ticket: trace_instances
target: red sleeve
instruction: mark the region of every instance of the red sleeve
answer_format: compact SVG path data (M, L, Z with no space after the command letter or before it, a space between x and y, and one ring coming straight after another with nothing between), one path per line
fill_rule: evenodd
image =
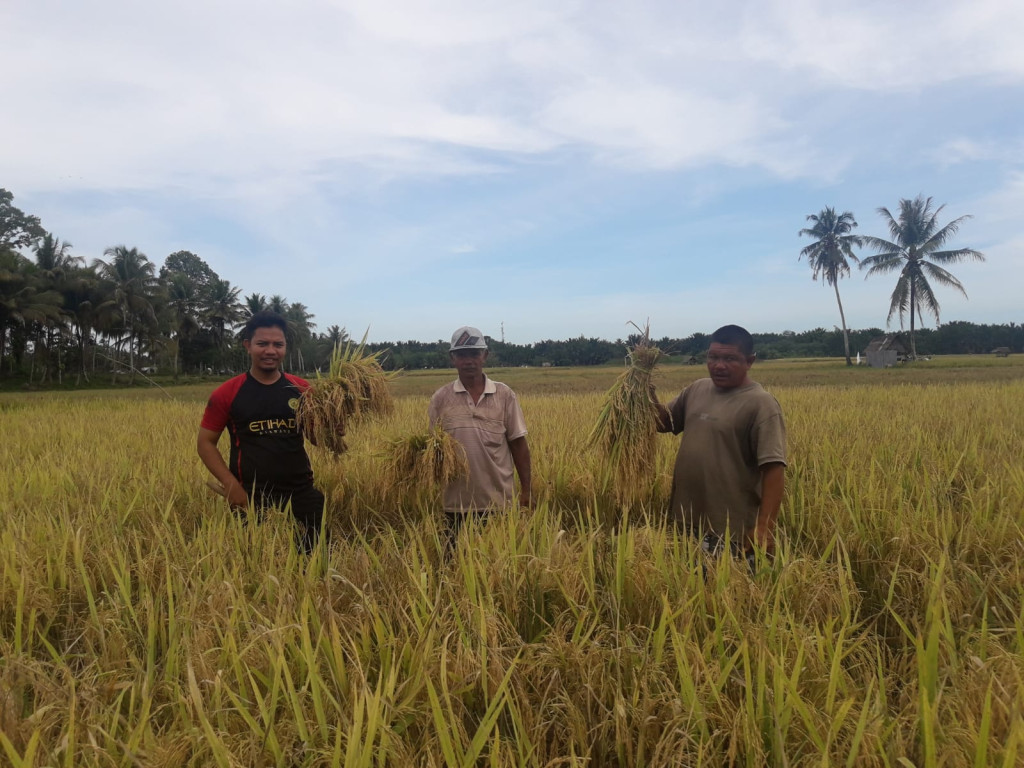
M220 433L229 423L231 405L238 391L246 379L246 375L242 374L229 380L217 388L210 396L201 423L201 428Z
M301 392L304 392L310 388L310 383L306 380L292 374L284 373L285 378Z

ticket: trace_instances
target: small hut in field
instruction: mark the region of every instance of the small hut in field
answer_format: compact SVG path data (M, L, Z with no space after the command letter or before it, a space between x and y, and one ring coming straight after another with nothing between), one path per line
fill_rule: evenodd
M992 350L992 353L998 357L1008 357L1011 353L1010 347L1006 346L1001 346L1003 347L998 347Z
M872 340L864 350L864 354L870 367L883 368L892 366L904 360L909 352L900 334L890 334Z

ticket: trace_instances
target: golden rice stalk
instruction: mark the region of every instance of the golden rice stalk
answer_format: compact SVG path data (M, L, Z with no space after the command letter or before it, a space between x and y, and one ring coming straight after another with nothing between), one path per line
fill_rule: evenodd
M336 453L345 451L344 435L350 423L370 414L383 415L393 411L394 403L388 384L399 373L384 371L381 365L382 350L371 354L365 352L366 335L358 345L350 341L343 346L337 345L332 353L329 371L325 377L319 374L300 399L296 414L299 427L315 444Z
M616 495L620 501L627 502L643 495L642 490L650 486L656 458L658 417L652 397L652 378L655 367L663 355L660 349L649 342L649 327L644 327L642 340L629 351L630 366L618 378L607 394L596 424L589 437L590 444L598 448L612 468Z
M386 449L383 470L383 478L386 486L397 488L415 487L422 488L443 488L452 482L469 474L468 462L463 446L440 427L434 427L426 432L413 434L390 442Z

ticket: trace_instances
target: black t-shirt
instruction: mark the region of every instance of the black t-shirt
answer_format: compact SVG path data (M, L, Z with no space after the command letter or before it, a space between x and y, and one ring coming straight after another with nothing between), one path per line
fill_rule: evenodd
M273 384L262 384L247 372L231 379L216 389L209 398L201 426L216 433L228 428L230 439L229 469L248 490L258 486L289 491L312 483L312 469L304 447L304 440L297 427L295 413L300 395L311 385L303 379L285 373Z

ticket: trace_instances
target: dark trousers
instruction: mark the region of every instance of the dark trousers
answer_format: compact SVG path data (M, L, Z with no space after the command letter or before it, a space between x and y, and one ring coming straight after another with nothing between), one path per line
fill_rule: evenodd
M446 559L451 556L455 548L458 536L463 527L471 521L477 521L478 525L487 521L492 510L473 510L465 511L445 510L444 553Z
M706 555L712 558L718 559L725 553L725 539L714 532L706 532L700 540L701 550ZM746 551L741 540L730 540L729 552L734 559L745 561L752 573L756 572L756 562L753 550ZM691 532L696 538L696 531Z
M290 504L293 517L299 522L302 529L298 543L305 553L310 553L317 543L323 518L325 499L320 491L311 484L297 489L282 489L264 486L246 490L258 515L267 507L276 506L284 509Z

